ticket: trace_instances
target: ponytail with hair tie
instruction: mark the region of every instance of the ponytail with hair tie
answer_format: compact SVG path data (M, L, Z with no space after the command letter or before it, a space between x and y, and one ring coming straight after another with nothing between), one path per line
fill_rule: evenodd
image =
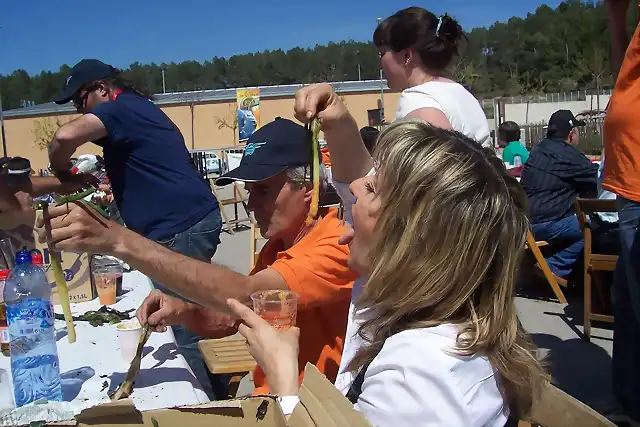
M374 44L379 48L390 49L395 52L399 52L405 49L415 49L422 63L433 73L443 74L458 52L460 41L466 38L463 30L456 20L446 13L438 16L421 7L410 7L398 11L393 15L380 22L373 35Z

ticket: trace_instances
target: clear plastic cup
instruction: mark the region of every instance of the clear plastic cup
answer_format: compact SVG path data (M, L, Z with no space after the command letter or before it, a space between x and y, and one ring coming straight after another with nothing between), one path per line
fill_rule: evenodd
M126 321L116 324L117 335L122 357L126 362L130 363L135 356L139 340L142 334L142 327L136 319Z
M108 266L101 267L93 271L94 280L100 303L103 305L111 305L116 303L117 287L118 278L121 277L123 273L122 267L118 265L110 265Z
M287 329L296 324L297 312L297 308L299 299L299 295L295 292L282 290L267 290L253 293L251 296L254 311L276 329Z
M101 255L96 254L91 257L91 271L97 270L101 268L114 266L120 270L122 270L122 264L112 257ZM117 281L116 292L116 296L123 296L122 287L122 276L120 276Z

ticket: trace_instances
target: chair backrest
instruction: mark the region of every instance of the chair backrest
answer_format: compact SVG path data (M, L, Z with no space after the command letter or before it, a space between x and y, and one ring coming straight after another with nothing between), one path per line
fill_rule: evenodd
M588 406L547 382L540 401L533 408L531 416L529 421L544 427L615 427L615 424Z
M576 213L584 239L584 257L585 267L590 264L590 258L592 254L592 236L589 216L594 213L603 212L617 212L617 205L615 199L600 199L576 198L574 204Z
M576 198L574 204L577 216L581 227L588 226L588 215L599 212L617 212L617 205L615 199L603 199L581 198Z

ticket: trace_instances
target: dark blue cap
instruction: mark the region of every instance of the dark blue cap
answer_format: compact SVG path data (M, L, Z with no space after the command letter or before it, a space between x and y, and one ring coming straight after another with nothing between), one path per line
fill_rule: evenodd
M32 255L30 251L25 249L18 252L17 251L16 258L16 264L20 264L31 263L32 261Z
M310 132L304 127L287 119L276 119L255 131L248 140L239 166L225 174L216 180L216 186L226 186L234 181L253 182L259 182L275 176L289 168L310 165L311 151L309 142Z
M566 138L574 127L584 126L586 125L585 121L576 118L570 110L558 110L552 114L549 120L547 130L547 137L557 137Z
M119 73L117 69L96 59L83 59L71 69L69 74L65 82L65 86L61 94L54 102L58 104L65 104L71 101L74 94L82 89L86 85L95 81L115 76Z

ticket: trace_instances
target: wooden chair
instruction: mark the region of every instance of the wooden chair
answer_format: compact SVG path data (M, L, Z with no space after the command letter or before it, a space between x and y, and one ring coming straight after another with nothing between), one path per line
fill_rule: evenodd
M592 312L592 281L596 286L597 292L601 306L608 306L608 293L597 276L597 271L615 271L618 256L614 255L593 253L592 233L589 216L598 212L617 212L616 199L595 199L577 198L575 201L575 207L578 219L584 238L584 339L589 341L591 333L591 321L613 322L613 316L609 315L599 314Z
M251 221L247 204L248 198L244 196L242 192L238 186L237 182L233 182L233 195L231 198L221 199L217 190L215 183L212 178L211 186L212 190L218 201L222 218L228 229L231 234L235 234L234 227L234 224L236 229L240 223ZM229 205L233 205L234 209L234 219L229 219L225 212L224 207ZM244 209L248 219L240 219L238 215L239 214L238 207L240 203Z
M539 426L544 427L615 427L615 424L588 406L549 383L547 383L544 388L540 401L536 403L532 409L532 413L528 420L519 421L519 427Z
M537 262L537 264L542 271L546 279L559 302L563 304L568 303L565 296L559 285L561 280L566 287L566 282L553 274L539 248L548 245L548 242L539 241L537 243L530 229L527 233L525 248L531 250Z
M249 352L244 337L233 337L228 338L205 340L199 341L198 346L200 351L203 355L207 367L212 374L232 374L229 384L229 398L235 398L242 378L256 368L257 364Z

